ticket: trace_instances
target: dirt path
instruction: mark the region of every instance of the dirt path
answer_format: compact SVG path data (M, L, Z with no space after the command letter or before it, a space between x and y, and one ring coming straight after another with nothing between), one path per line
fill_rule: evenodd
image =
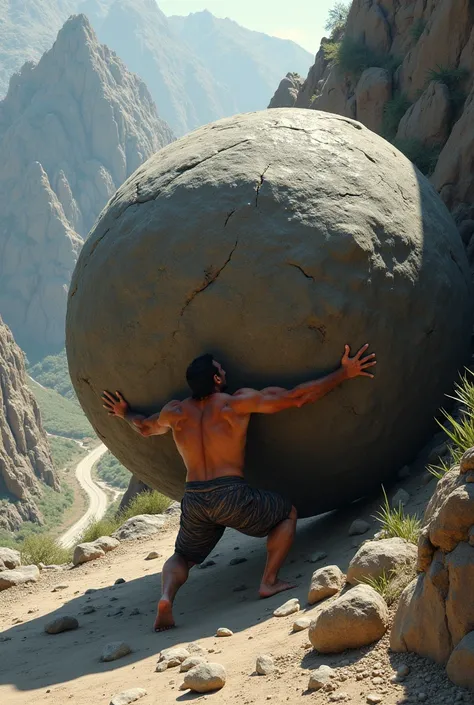
M97 461L104 455L107 450L106 446L102 444L95 448L84 458L78 464L75 473L77 481L86 493L89 499L89 507L83 516L59 538L59 543L65 547L69 547L73 545L76 539L80 536L91 521L101 519L104 515L106 511L108 503L108 499L106 494L94 481L91 474L92 468Z

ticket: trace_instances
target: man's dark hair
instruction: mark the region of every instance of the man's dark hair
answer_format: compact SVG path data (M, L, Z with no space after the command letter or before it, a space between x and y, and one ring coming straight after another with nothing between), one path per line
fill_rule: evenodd
M187 369L186 376L188 384L192 391L192 399L201 400L213 394L215 390L214 376L219 373L214 363L214 358L212 354L204 354L193 361Z

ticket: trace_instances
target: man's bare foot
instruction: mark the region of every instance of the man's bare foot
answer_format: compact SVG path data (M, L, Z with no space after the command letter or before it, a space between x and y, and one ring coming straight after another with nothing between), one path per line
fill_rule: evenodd
M292 589L297 586L280 580L278 580L273 584L268 584L262 583L259 590L259 594L262 599L270 597L281 592L286 591Z
M165 631L175 627L175 623L172 612L172 604L169 600L161 599L158 604L158 608L157 615L154 626L154 632L160 632Z

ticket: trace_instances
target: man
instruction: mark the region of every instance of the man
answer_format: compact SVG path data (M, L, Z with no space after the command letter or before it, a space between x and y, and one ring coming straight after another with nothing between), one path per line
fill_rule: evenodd
M244 388L232 395L226 394L226 373L212 355L204 355L191 362L186 375L193 396L183 401L171 401L157 414L147 417L132 411L120 392L103 394L104 407L110 414L125 420L142 436L160 435L172 430L175 442L187 469L187 480L182 504L181 523L174 554L162 567L162 594L154 627L157 632L176 626L171 609L177 592L186 581L191 567L204 561L214 548L228 526L248 535L259 537L267 536L267 561L259 591L260 597L265 598L294 587L278 578L278 574L293 542L298 514L290 501L275 493L251 488L244 480L245 444L250 417L252 413L272 414L314 402L348 379L362 376L374 378L368 370L376 365L375 354L364 356L368 348L368 343L352 358L347 344L338 370L318 380L302 384L291 390L273 387L260 391Z

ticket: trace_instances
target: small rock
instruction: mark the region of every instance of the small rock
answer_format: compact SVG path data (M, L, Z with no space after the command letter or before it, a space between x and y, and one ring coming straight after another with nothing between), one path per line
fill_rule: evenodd
M240 557L232 559L231 560L229 563L230 566L233 566L241 564L247 561L247 559L243 557Z
M160 654L158 663L166 662L167 668L171 668L179 666L191 655L187 649L180 647L171 647L163 650Z
M120 541L127 540L134 540L148 537L161 531L164 527L166 523L166 518L162 515L139 515L129 519L113 533L112 537Z
M273 616L278 617L283 617L288 616L299 611L300 610L300 606L298 598L294 598L289 600L282 605L273 612Z
M115 549L120 545L120 541L110 536L104 536L95 540L93 543L95 545L105 552L109 552Z
M122 578L118 578L115 582L114 585L118 585L126 583L126 580Z
M198 642L193 642L189 643L187 647L186 647L188 652L192 655L206 657L207 653L206 649L202 647L200 643Z
M180 689L185 690L189 689L198 693L206 693L221 689L226 684L226 673L225 669L221 664L213 663L203 663L189 670L185 675L183 684Z
M168 665L167 661L163 661L161 662L160 662L156 665L155 672L163 672L167 670L168 666Z
M392 570L397 570L403 567L415 563L418 554L416 546L398 537L366 542L359 550L350 563L347 574L347 580L351 585L356 585L367 578L372 578L376 579L384 574L389 575Z
M201 656L191 656L181 663L180 668L180 672L187 672L196 666L206 662L205 658Z
M216 633L215 637L230 637L234 634L230 629L226 628L219 628Z
M345 583L345 576L337 565L333 565L318 569L313 574L308 595L308 603L312 605L328 597L336 594L341 590Z
M216 565L216 562L212 560L208 560L199 565L198 566L199 569L203 570L214 565Z
M336 672L330 667L326 665L322 665L311 673L309 682L308 686L308 690L318 690L329 685L331 680L335 676Z
M5 547L0 547L0 570L13 570L17 568L21 565L21 556L19 551Z
M151 551L146 557L145 560L153 560L157 559L161 557L161 556L162 555L155 551Z
M76 618L68 616L63 616L65 617L60 617L48 623L45 627L45 632L49 634L58 634L63 632L77 629L79 626L78 620Z
M372 679L372 683L374 686L378 686L383 685L384 681L382 677L377 676Z
M123 692L113 697L109 705L128 705L134 702L147 695L147 691L142 688L135 688Z
M369 694L367 697L367 703L370 705L377 705L383 701L383 696L379 694Z
M402 664L397 670L396 675L399 679L401 679L405 678L409 675L410 671L410 667L406 664Z
M393 497L391 502L391 506L395 509L397 509L401 506L405 506L409 502L410 498L410 494L403 489L399 489Z
M315 563L319 562L327 557L327 553L326 553L322 551L318 551L320 552L316 552L311 555L307 562L311 563Z
M298 632L303 631L309 628L311 621L311 619L307 617L301 617L294 622L293 626L293 630L294 632Z
M257 657L256 664L256 672L260 675L268 675L274 672L275 668L275 664L273 659L270 655L262 654Z
M371 527L369 523L364 520L354 520L349 529L349 536L355 536L364 534L369 531Z
M93 613L97 610L96 609L94 606L90 605L86 607L85 608L83 611L83 615L88 615Z
M102 653L101 657L101 661L108 662L116 660L130 654L132 650L130 646L126 643L122 641L123 642L113 642L106 645Z
M73 557L73 565L76 566L105 556L105 551L97 545L93 543L83 543L76 546L74 550Z
M62 584L54 587L52 590L53 593L61 591L69 588L69 585L67 584Z

